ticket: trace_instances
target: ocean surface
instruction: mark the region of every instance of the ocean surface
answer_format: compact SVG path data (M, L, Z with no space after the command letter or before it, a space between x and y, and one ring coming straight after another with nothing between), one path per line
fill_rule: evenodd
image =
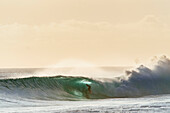
M141 112L159 112L163 112L167 113L170 112L170 60L167 58L161 58L151 67L141 65L137 67L101 67L65 68L31 68L27 69L23 68L13 69L0 69L0 113L21 113L40 112L44 113L69 112L79 112L83 113L90 112L99 112L103 113L118 112L134 112L132 113Z

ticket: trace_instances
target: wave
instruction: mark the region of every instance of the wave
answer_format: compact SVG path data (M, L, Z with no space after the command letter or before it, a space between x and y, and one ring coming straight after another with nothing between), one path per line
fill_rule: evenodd
M91 79L83 77L76 77L60 76L57 76L53 77L35 77L16 79L8 79L0 80L0 93L4 93L12 95L19 96L26 98L43 99L48 99L67 100L83 99L90 98L105 98L104 94L98 95L100 93L96 92L104 89L101 82ZM91 88L89 92L89 89L88 85L92 87ZM93 92L93 93L91 92L92 90Z
M98 80L81 76L77 77L71 76L65 76L43 77L31 77L27 78L7 79L1 79L0 82L0 95L10 95L17 96L25 98L38 99L64 100L70 100L93 99L115 98L119 98L138 97L149 95L170 94L170 61L166 56L162 57L158 60L156 65L154 65L154 68L150 68L143 65L142 65L137 68L130 71L125 71L127 72L123 75L119 77L115 77L112 79L106 79Z

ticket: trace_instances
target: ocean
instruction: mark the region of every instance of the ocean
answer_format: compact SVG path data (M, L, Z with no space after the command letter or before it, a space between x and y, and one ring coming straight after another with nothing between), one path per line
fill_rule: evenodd
M155 112L170 112L170 60L167 58L161 58L152 68L142 65L135 68L129 67L95 67L73 68L74 67L66 68L20 68L14 69L8 68L0 69L0 113L23 113L38 112L45 113L68 112L66 113L75 112L81 113L92 112L109 113L111 112L126 113Z

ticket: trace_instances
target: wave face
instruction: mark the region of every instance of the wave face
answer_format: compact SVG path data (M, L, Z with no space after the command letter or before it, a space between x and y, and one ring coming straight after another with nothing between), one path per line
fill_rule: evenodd
M133 71L128 71L123 75L119 77L115 77L112 79L106 79L98 80L85 77L62 76L48 77L31 77L27 78L7 79L1 79L0 82L0 94L1 96L6 95L11 95L24 98L39 99L63 100L71 100L92 99L115 98L139 97L141 96L152 95L166 94L170 94L170 60L164 56L159 59L153 69L147 67L142 65L137 68L132 70Z
M99 91L103 89L104 88L100 82L88 78L82 77L73 77L61 76L58 76L54 77L32 77L28 78L12 79L8 79L0 80L0 93L4 93L6 94L18 96L26 98L39 99L48 99L67 100L76 99L95 98L104 98L104 95L98 95L97 91ZM90 93L86 84L87 84L93 87L90 89L94 91L92 95L91 91Z

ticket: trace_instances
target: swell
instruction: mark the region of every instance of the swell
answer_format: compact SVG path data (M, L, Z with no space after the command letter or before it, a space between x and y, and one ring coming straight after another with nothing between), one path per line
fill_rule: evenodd
M17 97L27 98L34 99L38 99L59 100L71 100L92 99L117 98L139 97L141 96L152 95L165 94L169 94L170 92L170 76L168 75L157 76L153 75L141 75L141 74L134 71L131 72L132 75L127 79L123 78L123 77L100 81L88 78L82 77L70 77L66 76L44 77L34 77L26 78L14 79L10 79L0 80L0 94L11 95ZM87 84L91 86L91 94L88 90L88 87L85 85Z
M106 79L99 80L83 77L64 76L46 77L34 77L14 79L1 79L0 82L0 96L6 95L4 96L10 95L24 98L39 99L63 100L71 100L92 99L115 98L120 98L137 97L149 95L170 94L170 60L164 56L158 60L157 64L154 65L154 68L150 68L142 65L137 68L130 71L125 71L127 72L123 75L119 77L105 80Z

